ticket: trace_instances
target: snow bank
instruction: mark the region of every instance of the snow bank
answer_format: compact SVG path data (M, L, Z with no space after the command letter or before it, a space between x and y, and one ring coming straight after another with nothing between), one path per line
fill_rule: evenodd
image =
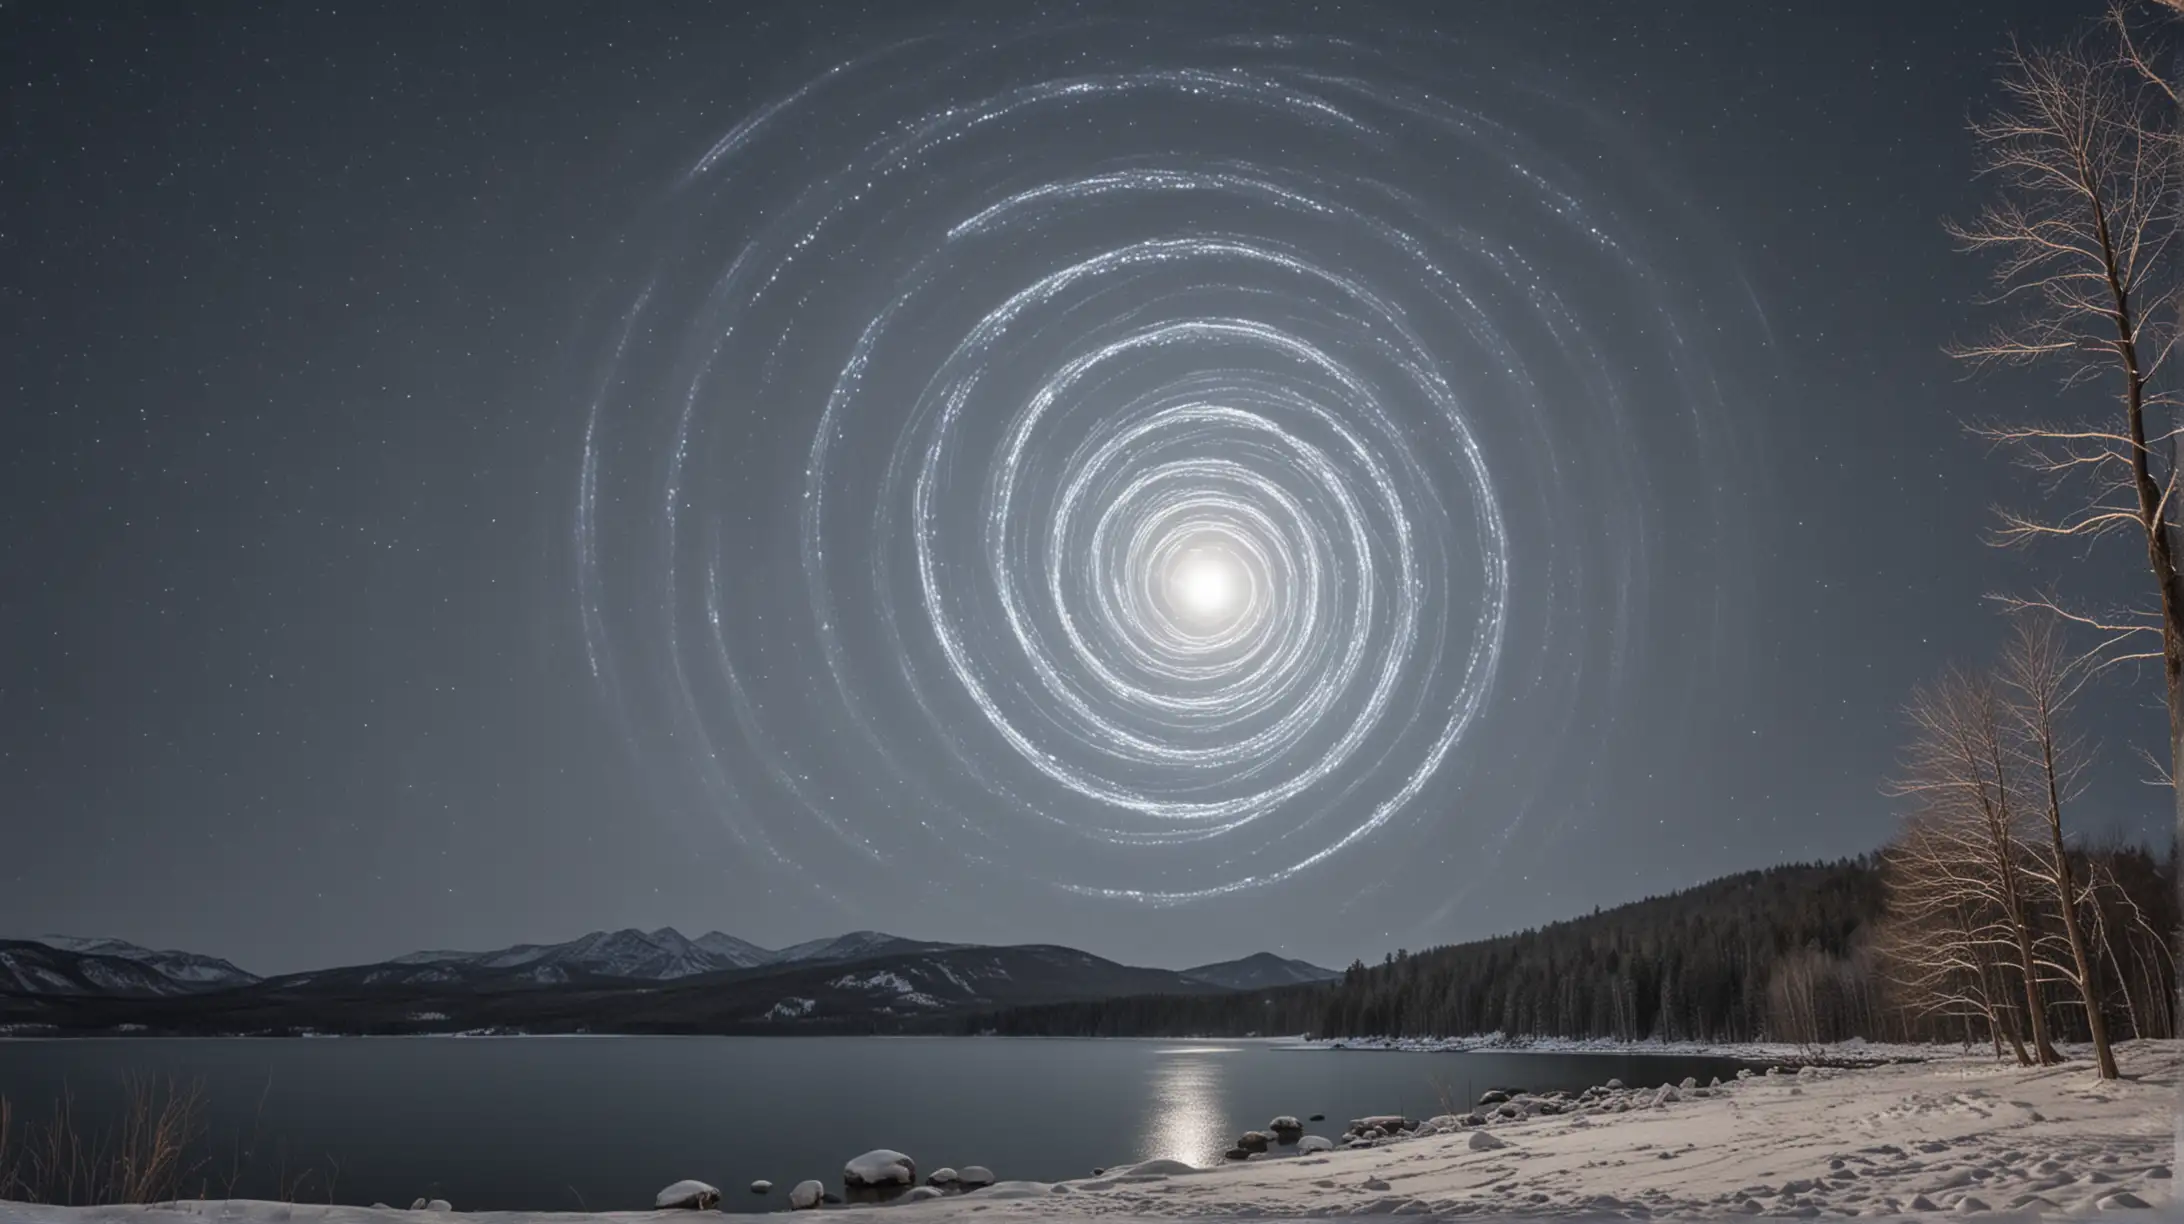
M1279 1044L1295 1049L1447 1053L1477 1051L1516 1053L1655 1055L1682 1057L1718 1057L1745 1061L1854 1066L1911 1061L1976 1060L1988 1057L1988 1048L1937 1044L1876 1043L1854 1038L1838 1043L1805 1044L1781 1042L1718 1043L1650 1040L1629 1042L1606 1039L1513 1036L1500 1032L1447 1038L1390 1038L1292 1039Z

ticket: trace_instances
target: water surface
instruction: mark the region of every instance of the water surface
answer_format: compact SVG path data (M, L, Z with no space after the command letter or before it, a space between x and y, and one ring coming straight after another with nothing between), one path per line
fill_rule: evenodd
M1635 1085L1734 1073L1726 1059L1593 1055L1304 1051L1256 1041L938 1038L528 1037L0 1041L0 1093L14 1102L18 1124L41 1117L65 1088L93 1127L111 1122L125 1073L202 1085L214 1155L195 1180L215 1194L262 1197L357 1204L443 1196L462 1209L644 1209L662 1185L692 1177L723 1187L729 1210L781 1209L788 1186L815 1177L836 1188L844 1161L876 1146L907 1152L921 1170L981 1163L1005 1179L1058 1180L1089 1175L1093 1168L1160 1156L1213 1164L1238 1134L1282 1114L1327 1116L1306 1130L1338 1138L1350 1117L1397 1112L1420 1117L1467 1105L1489 1087L1575 1090L1615 1076ZM745 1190L758 1177L778 1187L764 1199Z

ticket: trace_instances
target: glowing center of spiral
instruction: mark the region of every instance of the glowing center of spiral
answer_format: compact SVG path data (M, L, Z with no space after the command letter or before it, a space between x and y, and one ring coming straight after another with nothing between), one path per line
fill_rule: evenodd
M1193 549L1177 559L1169 576L1169 584L1176 607L1187 617L1202 622L1219 622L1232 618L1241 608L1247 580L1237 559L1226 552L1209 549Z

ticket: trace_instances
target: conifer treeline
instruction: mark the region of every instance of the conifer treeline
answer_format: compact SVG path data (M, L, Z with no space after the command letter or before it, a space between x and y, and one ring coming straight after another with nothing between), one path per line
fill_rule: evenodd
M1511 935L1412 953L1392 952L1378 965L1353 964L1338 982L1209 996L1145 996L1017 1009L968 1017L959 1031L1052 1036L1454 1036L1501 1032L1510 1036L1721 1041L1957 1040L1965 1037L1960 1020L1923 1014L1894 997L1873 942L1883 911L1882 873L1876 856L1821 864L1796 864L1734 875L1693 888ZM2130 968L2116 987L2112 1025L2121 1036L2167 1036L2173 1032L2174 962L2141 948L2118 947L2114 960ZM2161 931L2177 927L2175 860L2132 847L2097 851ZM2057 1005L2053 1024L2066 1040L2076 1037L2069 1009Z

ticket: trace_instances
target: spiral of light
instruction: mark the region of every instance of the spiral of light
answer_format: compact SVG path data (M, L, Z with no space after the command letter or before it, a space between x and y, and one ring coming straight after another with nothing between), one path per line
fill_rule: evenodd
M1530 716L1571 721L1593 681L1550 674L1581 614L1630 631L1654 513L1626 402L1637 384L1674 389L1679 445L1704 446L1709 392L1663 287L1567 166L1540 153L1474 80L1446 92L1448 64L1344 42L1173 34L1156 54L1101 57L1053 30L974 47L918 38L845 63L755 111L693 160L665 197L589 405L575 509L578 591L591 666L671 806L716 821L755 850L804 865L840 849L885 864L953 856L1088 895L1174 903L1268 885L1350 852L1462 791L1464 749L1515 659ZM1582 276L1617 305L1601 328L1558 291L1558 275Z

